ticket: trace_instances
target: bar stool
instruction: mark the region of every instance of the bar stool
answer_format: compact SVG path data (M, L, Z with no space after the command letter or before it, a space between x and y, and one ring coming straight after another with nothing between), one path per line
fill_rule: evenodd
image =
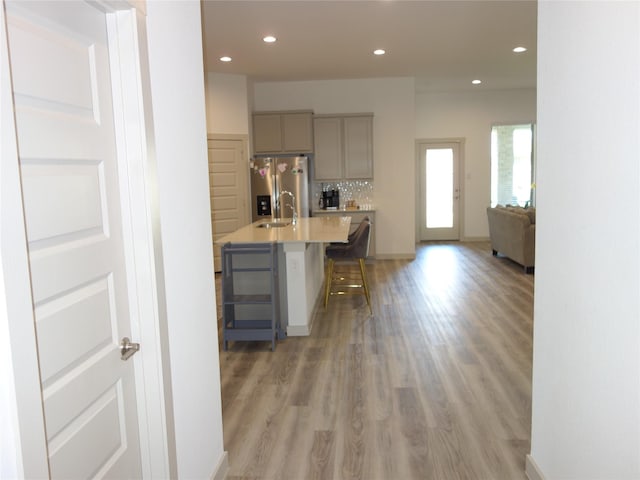
M365 296L370 312L373 313L370 296L370 292L366 273L365 262L369 249L371 229L371 223L369 218L365 217L355 231L349 235L347 243L332 243L326 247L325 252L327 259L327 265L325 279L325 293L324 306L327 307L330 295L361 294ZM343 273L335 270L335 261L357 261L360 273L360 278L355 278L347 276L343 276ZM351 283L355 281L359 283Z

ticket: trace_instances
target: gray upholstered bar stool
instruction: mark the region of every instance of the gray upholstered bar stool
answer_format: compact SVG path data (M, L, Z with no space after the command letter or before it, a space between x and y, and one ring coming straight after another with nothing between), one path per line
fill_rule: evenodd
M368 255L371 230L371 223L369 218L365 217L355 231L349 235L348 243L333 243L327 246L325 252L327 259L327 263L325 279L325 297L324 305L326 310L330 295L361 294L365 295L371 314L372 308L366 270L365 261ZM340 262L347 261L355 261L359 264L360 278L345 276L342 272L335 269L336 261Z

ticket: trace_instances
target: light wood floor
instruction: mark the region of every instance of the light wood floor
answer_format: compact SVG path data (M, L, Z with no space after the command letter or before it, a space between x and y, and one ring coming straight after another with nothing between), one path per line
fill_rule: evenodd
M492 257L489 243L424 244L418 247L415 261L378 260L367 266L372 288L374 315L370 317L362 296L331 298L328 310L317 312L311 336L285 338L272 353L268 343L231 343L229 351L221 353L224 448L228 451L230 466L228 480L253 479L373 479L388 480L421 479L525 479L524 462L530 448L533 276L524 274L522 268L506 259Z

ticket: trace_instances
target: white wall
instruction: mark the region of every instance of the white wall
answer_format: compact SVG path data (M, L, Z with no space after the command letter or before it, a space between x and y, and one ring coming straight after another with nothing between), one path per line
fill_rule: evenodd
M200 21L200 3L196 0L179 2L149 1L147 5L149 53L158 174L158 186L167 311L178 477L183 478L210 478L224 457L222 427L217 327L210 217L204 86Z
M414 141L415 125L414 78L400 77L351 80L329 80L323 81L256 83L254 87L253 111L312 109L316 114L337 113L374 112L374 176L376 211L376 253L378 257L412 257L415 253L415 194L414 175L415 165Z
M218 134L249 134L249 115L247 77L243 75L220 74L209 72L206 76L206 93L207 132Z
M640 152L640 2L538 2L538 133L537 218L531 459L545 479L640 479Z
M536 123L536 89L493 91L483 91L480 86L477 92L416 94L416 118L415 133L416 139L439 139L464 138L464 160L463 169L464 175L460 183L464 198L462 236L468 238L487 238L489 234L485 208L490 205L491 168L490 161L490 135L492 124L525 123Z

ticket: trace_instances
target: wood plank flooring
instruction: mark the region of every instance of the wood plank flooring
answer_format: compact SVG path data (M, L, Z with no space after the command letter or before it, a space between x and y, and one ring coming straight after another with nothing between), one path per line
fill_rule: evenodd
M530 448L533 276L524 274L522 268L505 258L492 257L488 242L470 243L436 243L419 245L415 261L377 260L367 265L371 285L374 315L370 316L363 296L331 297L328 309L317 311L311 336L280 340L274 353L267 342L231 342L229 351L220 353L223 414L224 446L229 454L230 470L227 480L316 479L363 479L370 480L449 479L525 480L524 463Z

